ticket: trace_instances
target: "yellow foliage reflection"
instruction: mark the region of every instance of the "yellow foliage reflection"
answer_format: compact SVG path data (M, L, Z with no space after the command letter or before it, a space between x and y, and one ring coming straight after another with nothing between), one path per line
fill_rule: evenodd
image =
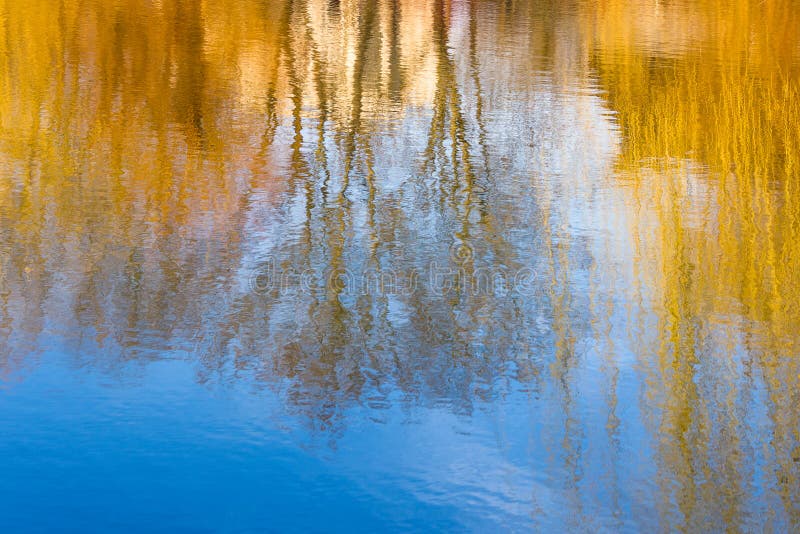
M800 525L800 397L800 43L800 8L794 0L599 1L369 0L0 0L0 371L10 378L54 346L84 354L91 364L118 373L125 361L149 361L169 352L189 355L203 380L235 378L246 372L284 392L288 405L321 431L338 431L347 407L360 403L379 412L398 390L409 404L435 405L443 399L459 414L518 393L548 416L530 442L551 454L543 475L563 496L564 514L583 526L619 521L629 485L656 501L628 506L656 513L652 525L698 531L740 524L747 531L769 514L777 531ZM602 504L584 475L600 458L609 487ZM631 474L625 455L642 449L653 458L652 472ZM526 269L536 273L523 293L493 284ZM364 274L382 290L352 291L348 277ZM445 291L430 284L430 272L461 275ZM593 387L603 402L585 404Z

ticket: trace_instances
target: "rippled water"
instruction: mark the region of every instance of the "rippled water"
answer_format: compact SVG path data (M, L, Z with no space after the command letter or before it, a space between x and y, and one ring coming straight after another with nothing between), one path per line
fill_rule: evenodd
M5 530L193 531L332 530L800 530L800 6L795 0L566 0L0 0L0 529Z

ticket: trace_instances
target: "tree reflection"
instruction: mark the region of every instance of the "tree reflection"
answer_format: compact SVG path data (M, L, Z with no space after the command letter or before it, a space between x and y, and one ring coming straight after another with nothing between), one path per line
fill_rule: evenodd
M377 413L395 403L438 406L467 415L507 396L522 395L546 416L536 454L549 454L546 477L566 495L567 515L587 525L600 505L584 471L602 457L613 512L620 515L626 493L625 447L652 447L661 525L689 530L748 524L769 508L777 529L800 522L797 495L799 453L797 300L800 288L797 169L800 138L797 47L783 20L798 23L791 1L775 2L757 14L748 0L726 11L713 2L671 5L651 16L648 2L577 3L416 0L148 1L0 0L0 175L0 369L9 377L53 346L115 374L126 364L178 354L197 364L199 381L252 381L280 392L289 408L315 428L334 435L346 426L346 409L362 405ZM366 273L375 281L409 282L405 291L365 290L348 279ZM524 268L537 273L526 291L493 284L498 271L511 279ZM290 286L253 290L253 272L283 277ZM447 292L429 283L432 273L459 274ZM713 24L747 28L711 45L721 34ZM605 406L586 406L587 390L599 388ZM639 421L624 403L637 398ZM475 292L463 280L482 280ZM631 435L640 424L650 437Z

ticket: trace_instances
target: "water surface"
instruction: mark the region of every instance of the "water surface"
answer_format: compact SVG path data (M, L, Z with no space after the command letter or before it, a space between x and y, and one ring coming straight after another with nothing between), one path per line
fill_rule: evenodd
M562 1L548 0L0 0L0 483L0 527L5 531L132 531L524 530L800 530L800 7L795 0Z

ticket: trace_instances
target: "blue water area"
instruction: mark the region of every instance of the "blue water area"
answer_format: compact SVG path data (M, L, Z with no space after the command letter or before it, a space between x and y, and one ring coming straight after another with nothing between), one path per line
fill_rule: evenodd
M517 530L571 524L569 479L577 473L553 468L553 462L565 460L560 444L543 435L561 418L544 412L530 393L520 389L464 412L445 399L422 406L396 395L379 406L355 406L329 420L316 420L300 409L288 407L280 391L263 387L243 374L234 381L198 380L197 366L183 354L164 354L160 361L134 362L108 370L80 364L78 355L49 350L38 355L36 364L4 383L0 399L0 455L3 459L3 476L0 480L0 527L4 531L123 531L208 532L432 530L457 531ZM615 463L616 475L641 480L649 468L641 457L644 441L635 431L633 448ZM614 497L631 513L637 505L626 496L594 487L591 494L610 506ZM602 479L608 474L602 469L576 476ZM600 419L595 428L601 440L606 431ZM579 444L591 453L589 433ZM554 471L565 478L553 481ZM581 410L592 411L589 402Z
M7 385L0 398L0 453L4 459L0 491L0 527L5 531L142 531L187 532L314 531L451 528L481 525L491 521L457 503L427 502L415 493L426 489L424 482L417 487L413 475L399 472L387 477L381 463L391 464L421 453L407 442L401 425L385 428L371 440L376 450L366 458L363 432L317 455L310 428L283 428L290 422L269 415L277 410L275 396L265 392L244 392L231 388L198 386L189 366L175 359L149 365L124 384L85 369L70 368L59 353L41 354L42 363L23 383ZM377 471L366 470L366 464L377 464ZM297 440L308 441L308 446L298 446Z

